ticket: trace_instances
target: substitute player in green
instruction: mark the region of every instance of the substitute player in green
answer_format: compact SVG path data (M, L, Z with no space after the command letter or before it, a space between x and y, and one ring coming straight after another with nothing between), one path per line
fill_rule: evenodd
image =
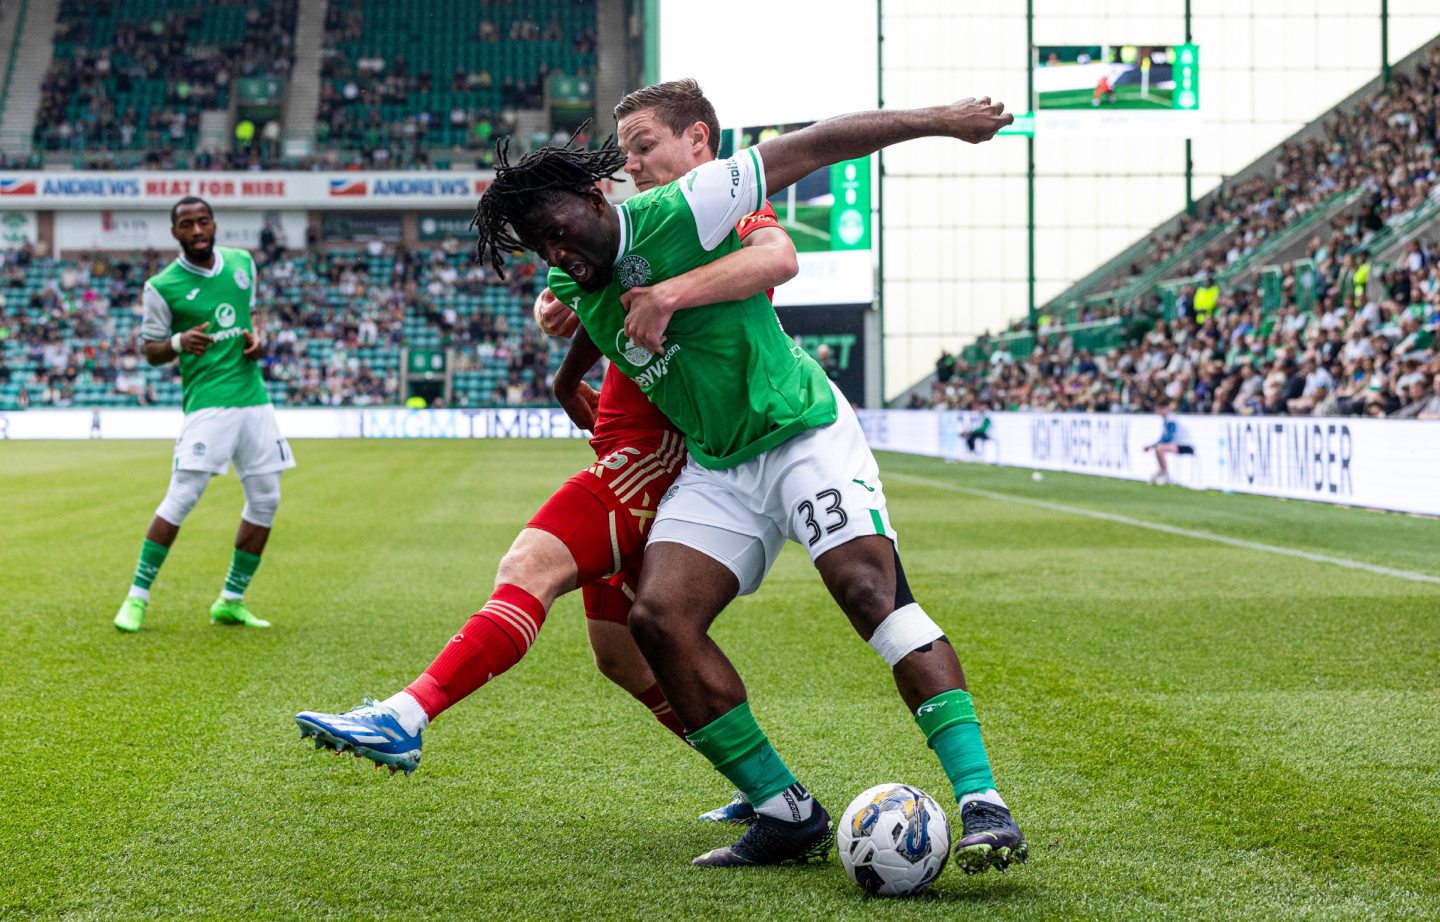
M690 461L657 510L630 619L631 630L693 746L742 791L755 808L755 822L739 841L694 859L706 867L775 864L821 856L829 849L829 816L784 764L753 716L741 677L708 633L711 622L736 595L755 592L788 538L806 547L824 583L857 631L891 668L898 689L947 775L960 806L963 831L954 848L956 863L969 874L1026 860L1028 848L996 785L958 658L949 640L912 596L904 576L877 466L854 413L817 364L785 334L764 297L669 312L658 304L653 287L738 249L735 221L810 172L911 139L941 135L979 144L1014 120L987 98L922 109L863 112L831 119L698 167L677 181L612 206L594 184L618 171L626 158L611 146L594 151L544 147L512 165L499 149L495 177L476 210L480 250L501 271L504 252L523 245L550 264L549 289L579 316L592 340L685 433Z
M183 392L184 424L175 445L170 485L145 537L132 586L113 623L123 632L138 631L146 612L153 583L187 515L198 502L212 476L224 474L233 462L246 496L230 568L210 615L212 624L270 627L247 608L243 596L261 561L280 501L280 473L296 465L288 444L281 434L257 362L263 345L251 319L257 282L252 254L241 249L214 246L216 226L210 205L198 197L185 197L172 208L172 233L183 252L174 262L144 283L142 337L146 359L155 366L179 359Z

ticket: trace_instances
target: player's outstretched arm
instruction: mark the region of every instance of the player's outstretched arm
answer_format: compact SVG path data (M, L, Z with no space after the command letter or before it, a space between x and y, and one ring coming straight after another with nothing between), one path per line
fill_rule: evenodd
M745 236L740 250L650 287L633 288L623 294L621 300L627 312L624 332L637 344L655 353L662 350L669 319L679 310L747 299L788 282L798 274L796 251L788 233L777 227L764 227Z
M1013 122L1013 116L1005 113L1003 103L992 102L989 97L963 99L946 105L910 110L881 110L855 113L831 118L760 144L755 148L764 163L766 192L770 194L787 187L814 171L833 164L860 157L899 143L924 137L950 137L971 143L981 143L990 139L1002 128Z

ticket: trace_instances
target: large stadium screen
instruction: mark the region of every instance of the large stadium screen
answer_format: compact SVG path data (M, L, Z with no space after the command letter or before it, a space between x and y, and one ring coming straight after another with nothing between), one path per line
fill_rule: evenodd
M776 291L776 304L870 304L873 300L871 158L867 157L844 162L812 173L768 200L795 244L801 267L801 275ZM722 132L720 156L725 158L736 151L802 128L809 122L727 129Z
M1034 109L1037 113L1037 131L1114 133L1128 129L1151 133L1168 129L1189 136L1196 124L1199 107L1199 48L1192 44L1100 44L1037 46L1034 50Z

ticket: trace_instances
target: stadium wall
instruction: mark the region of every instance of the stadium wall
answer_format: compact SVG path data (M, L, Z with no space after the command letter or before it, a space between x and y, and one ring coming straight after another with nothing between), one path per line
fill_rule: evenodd
M1440 491L1435 490L1433 472L1440 468L1440 426L1421 421L1312 417L1179 416L1195 453L1170 460L1172 482L1183 486L1440 516ZM1143 449L1159 437L1161 418L1150 414L993 413L988 438L971 454L961 435L980 420L969 412L917 410L859 410L860 420L872 448L963 462L993 464L1146 481L1157 470L1154 456ZM395 407L356 408L276 409L279 426L289 439L447 439L586 438L560 409L551 408L415 410ZM182 410L56 409L0 413L0 440L173 439L183 420Z
M392 407L348 408L276 408L277 423L288 440L369 438L388 439L442 438L446 439L587 438L587 434L575 428L562 409L554 408L463 408L438 410ZM174 439L181 429L184 413L178 409L37 409L20 412L0 412L0 440Z
M1434 471L1440 468L1440 427L1424 421L1310 417L1179 416L1195 454L1170 458L1171 481L1182 486L1440 516L1440 492L1434 488ZM1147 480L1157 471L1155 456L1143 449L1161 436L1162 420L1154 414L1099 414L991 413L990 440L980 442L971 454L961 435L980 421L977 414L953 411L863 410L859 417L873 448L973 463L988 463L1133 480Z

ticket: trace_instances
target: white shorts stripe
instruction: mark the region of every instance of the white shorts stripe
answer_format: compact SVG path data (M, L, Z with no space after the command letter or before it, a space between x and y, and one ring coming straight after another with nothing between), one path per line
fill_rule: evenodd
M659 446L648 455L642 456L635 465L617 477L610 485L612 491L617 493L622 489L636 476L638 471L645 469L657 462L668 443L669 433L664 433Z
M616 513L616 510L611 510L608 515L608 522L611 542L613 567L612 574L619 573L622 568L622 561L618 539Z
M682 443L677 433L667 432L662 435L660 446L650 455L645 457L631 469L623 474L610 484L611 491L618 496L625 490L631 487L636 479L657 468L663 471L673 470Z
M667 467L671 469L677 466L683 460L686 449L684 438L678 433L672 433L672 439L667 459Z
M668 448L663 447L654 457L655 463L642 479L634 480L627 484L622 494L620 487L612 488L620 502L629 502L648 484L674 470L683 455L683 443L678 435L667 433L670 442Z
M660 506L650 528L649 544L672 541L702 552L736 574L741 596L756 591L787 539L803 545L813 561L835 547L857 539L879 535L895 540L877 465L853 410L832 383L838 418L830 425L811 429L743 463L724 470L707 470L691 458L676 480L674 494Z
M623 494L617 494L617 498L622 502L630 502L645 487L656 480L667 475L669 472L663 469L658 469L636 483L628 490Z
M623 498L622 493L628 490L637 479L643 477L648 479L663 472L663 468L657 456L651 456L638 464L610 485L611 492L619 498Z

